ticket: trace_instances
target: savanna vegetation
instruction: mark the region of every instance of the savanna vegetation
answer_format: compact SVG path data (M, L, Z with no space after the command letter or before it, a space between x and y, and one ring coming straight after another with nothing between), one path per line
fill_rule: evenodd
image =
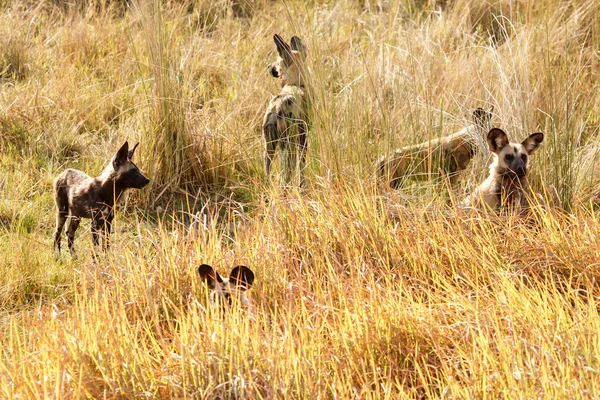
M0 1L0 398L375 398L598 398L600 394L600 299L599 134L600 3L593 1L426 0L256 1L237 0ZM494 106L493 122L517 141L538 130L547 137L531 161L531 185L542 197L527 219L457 211L456 204L486 176L490 155L481 136L481 149L453 191L435 176L391 191L375 184L373 162L395 148L455 132L468 122L473 108ZM75 243L80 259L54 258L51 236L54 228L53 177L69 166L96 176L124 141L140 142L135 161L152 181L148 187L123 199L115 221L112 248L94 262L88 221L83 222ZM276 57L272 34L302 37L309 54L312 121L305 188L284 188L277 177L266 181L262 169L262 116L269 100L280 88L266 68ZM196 266L208 262L224 275L239 263L254 269L253 309L223 313L209 307L207 288L199 281Z

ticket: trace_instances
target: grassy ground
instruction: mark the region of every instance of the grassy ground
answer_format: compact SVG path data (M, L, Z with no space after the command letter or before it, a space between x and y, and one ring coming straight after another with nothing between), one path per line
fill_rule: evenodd
M595 206L599 196L600 102L598 82L600 42L600 5L593 1L510 2L506 0L282 2L208 1L0 2L0 398L391 398L434 397L471 398L596 398L600 396L600 330L599 303L600 223ZM538 130L547 138L532 160L532 186L546 198L528 220L463 214L448 205L448 198L459 200L485 177L490 153L481 151L450 195L437 180L410 183L398 192L381 192L373 181L373 161L395 148L457 131L467 123L474 107L494 108L494 122L517 141ZM124 200L116 219L112 251L94 264L88 223L83 222L76 243L80 259L54 259L51 238L54 225L52 179L67 166L96 174L124 141L141 142L136 155L139 167L153 180L150 186ZM266 71L276 54L272 33L300 36L308 47L313 120L308 157L307 188L284 191L263 179L261 125L264 109L279 85ZM194 270L201 263L213 264L223 276L236 264L250 265L256 275L251 312L220 315L208 307L208 293Z

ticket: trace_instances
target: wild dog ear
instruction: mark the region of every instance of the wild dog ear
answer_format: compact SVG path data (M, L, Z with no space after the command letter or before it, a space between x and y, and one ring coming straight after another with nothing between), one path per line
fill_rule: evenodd
M224 281L221 277L211 266L206 264L203 264L198 267L198 272L200 276L201 281L205 282L211 290L214 290L217 282L221 283Z
M241 265L235 267L231 272L229 280L232 283L241 290L244 291L250 288L254 280L254 273L246 266Z
M139 143L140 142L136 143L134 147L132 147L134 148L128 151L128 156L126 157L130 160L132 160L134 153L136 149L139 144Z
M113 162L115 166L121 165L123 163L127 161L128 157L128 151L129 153L128 147L128 143L126 140L125 142L118 151L115 157Z
M494 153L499 153L509 142L508 138L505 132L498 128L493 128L488 132L487 139L489 150Z
M291 39L291 49L297 51L301 54L302 58L302 59L306 59L307 56L306 49L303 44L300 38L294 35Z
M544 133L538 132L532 134L528 137L521 143L529 154L534 153L543 141L544 137Z
M274 37L274 41L276 45L279 56L289 65L292 61L292 51L290 47L285 41L282 37L275 33Z

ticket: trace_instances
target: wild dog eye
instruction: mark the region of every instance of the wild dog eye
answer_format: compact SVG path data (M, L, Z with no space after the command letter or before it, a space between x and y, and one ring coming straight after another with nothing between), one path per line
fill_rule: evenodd
M522 154L521 157L524 162L528 161L527 160L527 156L526 154Z
M508 161L512 161L514 159L514 155L510 154L508 154L505 156L505 160Z

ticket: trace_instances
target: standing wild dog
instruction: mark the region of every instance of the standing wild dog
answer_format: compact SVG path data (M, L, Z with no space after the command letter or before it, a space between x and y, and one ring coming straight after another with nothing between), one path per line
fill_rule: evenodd
M69 220L66 231L69 249L73 258L77 258L73 246L75 232L79 226L81 218L88 218L92 220L91 228L93 244L97 248L101 234L104 239L104 249L109 248L109 235L114 215L114 204L128 188L141 189L149 183L149 179L142 174L132 160L137 144L130 151L127 140L98 177L91 177L81 171L73 169L68 169L59 175L54 182L54 197L57 208L56 227L54 235L54 244L56 257L60 256L62 231L65 221Z
M265 142L265 153L264 164L265 174L269 177L274 156L278 145L282 150L285 161L285 177L286 183L290 183L292 176L292 171L297 168L300 174L301 186L304 182L304 173L307 144L307 132L308 128L307 113L307 95L305 87L306 70L306 50L299 38L293 35L290 44L286 43L281 36L274 34L274 40L279 56L275 62L269 66L271 75L280 79L282 89L280 93L272 98L266 111L263 124L263 131Z
M215 306L220 305L221 307L234 305L232 296L235 295L239 298L239 305L246 309L250 304L246 292L252 286L254 279L254 274L251 269L243 265L237 266L231 271L229 278L222 278L210 265L202 264L198 269L200 279L207 284L210 290L210 302Z
M490 174L486 180L476 188L473 194L465 200L464 204L477 206L485 205L495 210L520 210L527 207L528 184L527 173L528 157L535 152L544 139L544 134L540 132L532 134L521 143L510 143L505 132L497 128L490 130L487 136L487 142L490 150L493 154L493 161L489 168Z
M472 114L473 123L452 135L430 140L416 145L403 147L394 151L390 156L384 156L379 159L377 165L378 175L384 182L388 182L392 188L397 188L410 176L419 177L440 171L448 176L451 185L455 184L460 171L464 170L478 150L477 143L478 137L483 135L488 128L492 117L493 107L489 112L478 107Z

